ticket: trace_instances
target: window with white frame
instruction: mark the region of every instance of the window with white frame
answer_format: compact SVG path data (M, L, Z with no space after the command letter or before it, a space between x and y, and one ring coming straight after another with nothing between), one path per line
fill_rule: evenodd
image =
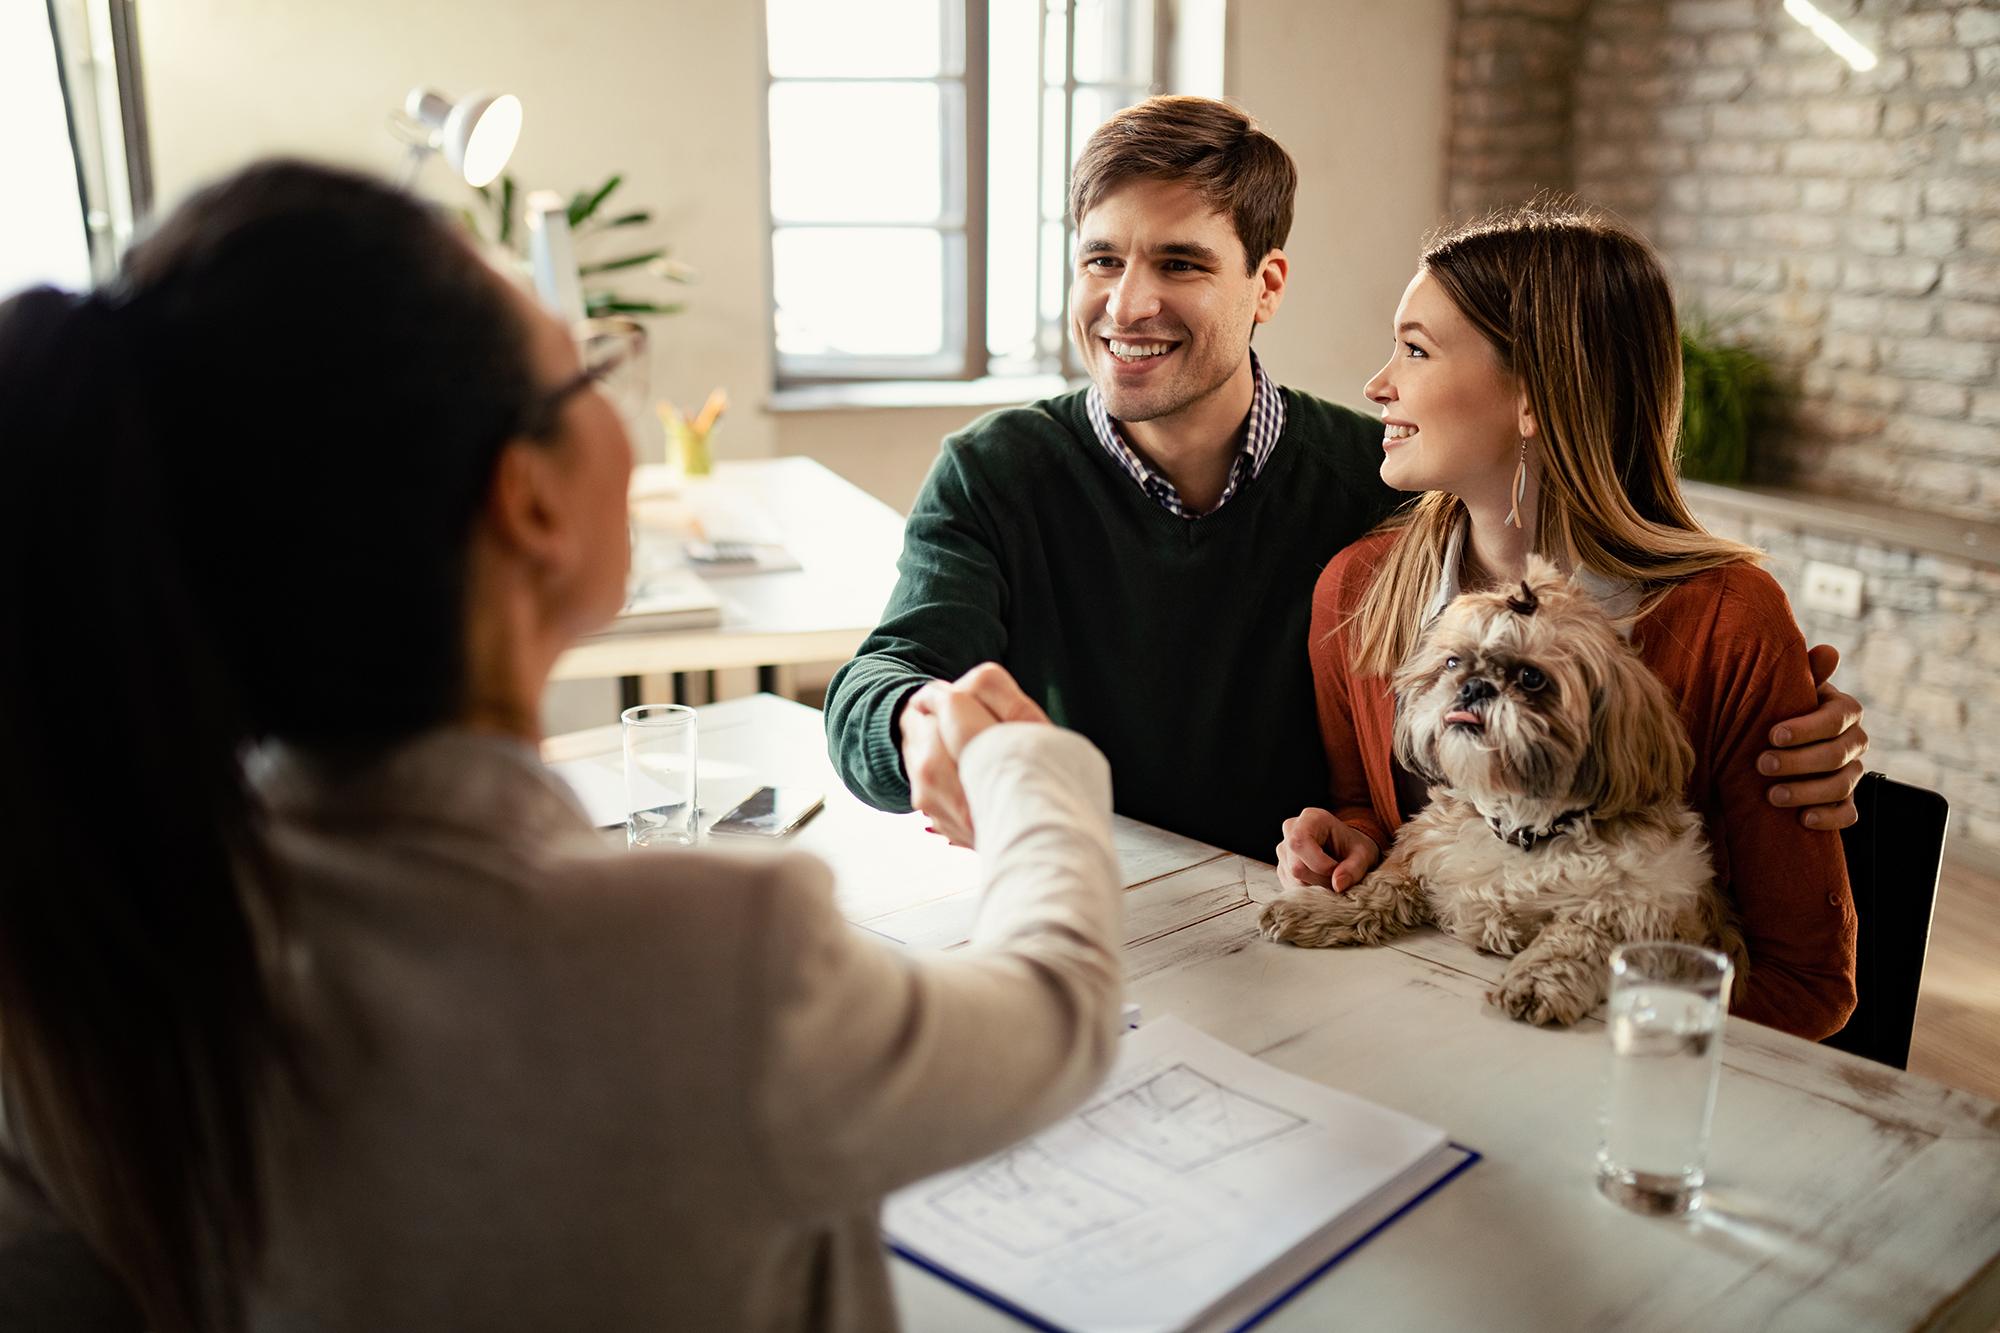
M4 247L0 247L0 299L23 287L46 283L79 290L111 275L151 197L132 0L51 0L46 4L0 5L0 121L10 131L0 153L9 187Z
M1164 0L766 0L772 287L777 378L781 384L897 379L963 379L1074 370L1064 339L1070 240L1064 213L1068 169L1090 133L1111 113L1163 87L1169 34Z

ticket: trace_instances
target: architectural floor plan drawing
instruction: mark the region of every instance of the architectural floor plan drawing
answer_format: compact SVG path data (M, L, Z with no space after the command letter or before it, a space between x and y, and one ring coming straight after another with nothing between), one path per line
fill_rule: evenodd
M1140 1214L1146 1204L1057 1159L1032 1142L986 1162L929 1198L930 1205L945 1217L1018 1257L1032 1257L1081 1240Z
M1043 1327L1145 1333L1238 1327L1465 1160L1435 1127L1274 1068L1167 1015L1127 1033L1103 1088L1078 1111L1028 1141L980 1162L915 1182L887 1200L883 1224L893 1247L919 1268ZM916 1326L953 1329L957 1324L934 1320Z
M1184 1063L1176 1063L1081 1113L1081 1122L1123 1148L1178 1173L1190 1172L1305 1124L1305 1119L1223 1086Z
M1072 1142L1058 1157L1041 1138L988 1160L928 1195L927 1203L941 1218L1020 1258L1030 1258L1085 1241L1138 1216L1157 1203L1103 1179L1130 1174L1110 1169L1093 1173L1091 1164L1112 1168L1116 1157L1129 1153L1150 1168L1184 1175L1307 1124L1300 1116L1226 1087L1182 1062L1162 1068L1082 1111L1074 1122L1094 1146Z

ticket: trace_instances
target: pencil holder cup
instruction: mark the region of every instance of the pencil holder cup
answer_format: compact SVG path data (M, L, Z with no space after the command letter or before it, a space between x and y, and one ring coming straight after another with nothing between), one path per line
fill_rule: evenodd
M667 423L667 444L669 461L688 477L708 476L712 471L713 463L709 442L711 432L697 429L693 424L680 418Z

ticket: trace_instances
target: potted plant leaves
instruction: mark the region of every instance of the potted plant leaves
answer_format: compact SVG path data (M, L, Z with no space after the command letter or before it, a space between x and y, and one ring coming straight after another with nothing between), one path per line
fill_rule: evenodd
M693 271L671 257L669 248L632 235L653 223L653 212L644 208L614 214L605 205L624 180L616 172L596 188L576 191L565 209L576 248L586 316L593 318L610 315L667 316L683 310L681 302L662 301L632 284L639 278L679 285L692 281ZM520 266L526 267L525 233L520 208L522 196L512 175L504 174L497 183L480 188L481 208L460 210L464 223L476 236L509 252ZM618 251L611 248L613 240L629 238L633 248Z
M1750 347L1724 341L1713 324L1699 318L1683 326L1680 337L1684 377L1683 420L1679 454L1681 475L1692 479L1729 484L1744 482L1748 474L1750 437L1769 415L1774 379L1770 365Z

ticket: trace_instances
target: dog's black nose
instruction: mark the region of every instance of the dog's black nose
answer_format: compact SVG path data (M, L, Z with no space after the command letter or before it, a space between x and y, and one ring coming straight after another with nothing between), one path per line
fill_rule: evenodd
M1474 703L1493 698L1497 693L1497 689L1491 681L1481 678L1475 678L1465 682L1458 693L1456 702L1459 707L1468 707Z

